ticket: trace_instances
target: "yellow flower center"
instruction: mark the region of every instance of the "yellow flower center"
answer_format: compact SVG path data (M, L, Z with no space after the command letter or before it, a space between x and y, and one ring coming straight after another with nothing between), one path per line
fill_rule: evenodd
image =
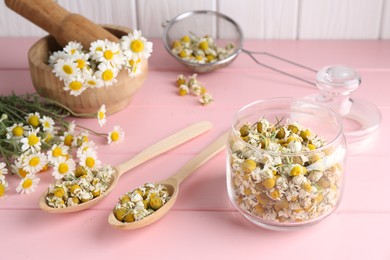
M85 66L86 65L85 60L81 59L77 59L79 60L76 60L77 63L77 67L81 69L83 69Z
M53 137L54 136L50 133L47 133L45 137L45 142L49 142Z
M18 174L19 172L20 177L24 178L27 174L27 173L23 168L19 168L18 170Z
M105 70L102 74L102 79L105 81L109 81L113 79L114 75L113 71L109 69L107 70Z
M96 52L104 50L101 48L103 47L97 47L95 50Z
M134 40L133 40L130 45L130 49L134 52L138 53L143 51L144 49L144 45L142 41L138 39Z
M87 167L92 168L94 167L95 163L95 159L91 157L87 157L85 162Z
M64 139L64 144L68 146L71 146L73 141L73 136L71 135L67 135Z
M199 48L205 51L206 50L209 48L208 43L207 41L203 41L199 44Z
M92 80L89 80L87 81L88 85L93 86L97 85L96 84L96 81Z
M49 128L51 126L49 122L46 121L44 124L45 128Z
M73 68L69 65L65 64L62 69L64 70L62 71L69 75L73 74Z
M72 90L77 91L81 89L82 87L82 83L79 81L73 81L69 84L69 88Z
M105 118L105 113L103 111L99 111L98 115L100 120L101 120Z
M29 164L29 165L33 167L37 166L40 162L40 161L39 157L34 157L30 159Z
M184 36L180 39L184 42L189 43L191 40L189 36L187 35Z
M53 149L52 154L54 157L58 157L62 155L62 149L59 147L55 147L57 148Z
M5 193L5 186L4 185L0 183L0 197L2 197Z
M27 189L31 187L33 183L34 182L30 179L26 179L22 184L23 189Z
M106 60L111 60L112 59L114 55L112 51L110 50L105 50L103 55Z
M22 127L18 126L14 127L16 128L13 128L12 132L14 136L22 136L24 132L24 129Z
M76 53L77 50L75 49L73 49L69 52L72 54Z
M39 138L34 134L32 134L28 136L28 143L30 146L34 146L35 145L39 142Z
M28 120L28 124L29 124L34 127L37 127L39 124L39 120L38 116L34 115L33 115L29 117Z
M58 170L60 174L66 174L64 173L68 172L69 168L68 164L64 162L62 163L60 163L58 167Z
M116 141L119 139L119 133L115 131L111 133L111 140L115 142Z

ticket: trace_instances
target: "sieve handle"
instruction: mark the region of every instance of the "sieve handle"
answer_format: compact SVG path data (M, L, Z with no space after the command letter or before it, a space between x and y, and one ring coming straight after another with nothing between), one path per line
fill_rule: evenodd
M281 57L267 52L256 52L250 51L243 49L240 50L248 55L259 65L267 68L282 74L304 82L312 85L316 86L316 83L294 75L276 68L265 64L259 61L254 55L263 55L271 57L296 66L313 72L317 73L317 70L311 68Z

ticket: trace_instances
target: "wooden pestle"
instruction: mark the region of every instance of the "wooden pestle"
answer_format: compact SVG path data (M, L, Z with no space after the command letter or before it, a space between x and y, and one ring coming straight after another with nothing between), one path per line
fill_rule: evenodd
M89 48L91 42L100 39L107 39L111 41L118 42L118 38L100 26L94 23L88 19L78 14L68 12L68 11L52 0L5 0L6 5L10 8L46 31L53 36L61 47L63 47L70 41L76 41L81 43L85 49Z

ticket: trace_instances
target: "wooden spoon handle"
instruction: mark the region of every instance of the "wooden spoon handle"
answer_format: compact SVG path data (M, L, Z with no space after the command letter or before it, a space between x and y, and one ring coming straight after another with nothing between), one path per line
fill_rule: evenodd
M225 148L227 142L228 132L224 133L221 136L208 146L201 152L189 161L174 175L162 183L168 182L167 183L171 181L179 184L185 179L193 172L201 166L211 158Z
M24 17L51 34L55 38L59 45L63 47L70 41L80 41L85 48L89 48L90 43L98 39L107 39L111 41L119 41L119 39L115 36L100 26L94 23L81 15L70 13L52 0L5 0L5 2L8 7Z
M128 161L121 164L115 167L118 174L120 176L124 173L148 160L157 156L184 143L201 134L212 128L212 124L207 121L203 121L205 122L196 123L168 137L147 148L138 154Z

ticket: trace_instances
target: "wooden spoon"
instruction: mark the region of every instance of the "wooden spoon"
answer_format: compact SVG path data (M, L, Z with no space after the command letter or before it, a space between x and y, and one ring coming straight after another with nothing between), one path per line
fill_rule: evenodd
M87 51L89 49L90 43L99 39L103 40L106 39L115 42L119 42L118 38L100 26L94 23L81 15L69 12L52 0L5 0L5 2L8 7L32 22L52 35L61 47L63 47L70 41L76 41L81 43Z
M131 159L121 164L114 167L115 172L113 174L109 188L99 196L89 201L77 205L64 208L53 208L46 204L47 191L43 193L39 201L39 205L41 209L50 213L67 213L80 211L94 206L102 201L113 190L121 175L141 164L165 152L178 146L211 129L213 124L205 120L204 122L196 123L154 144L144 150L136 155Z
M187 178L190 174L201 166L225 147L227 140L228 133L225 133L212 143L205 149L188 162L177 172L173 175L167 179L157 182L157 186L159 184L166 186L171 197L166 204L156 211L142 219L134 222L124 223L117 219L112 210L108 218L108 223L115 228L123 230L128 230L137 229L149 225L153 223L165 215L173 206L177 198L179 191L179 186L181 182Z

